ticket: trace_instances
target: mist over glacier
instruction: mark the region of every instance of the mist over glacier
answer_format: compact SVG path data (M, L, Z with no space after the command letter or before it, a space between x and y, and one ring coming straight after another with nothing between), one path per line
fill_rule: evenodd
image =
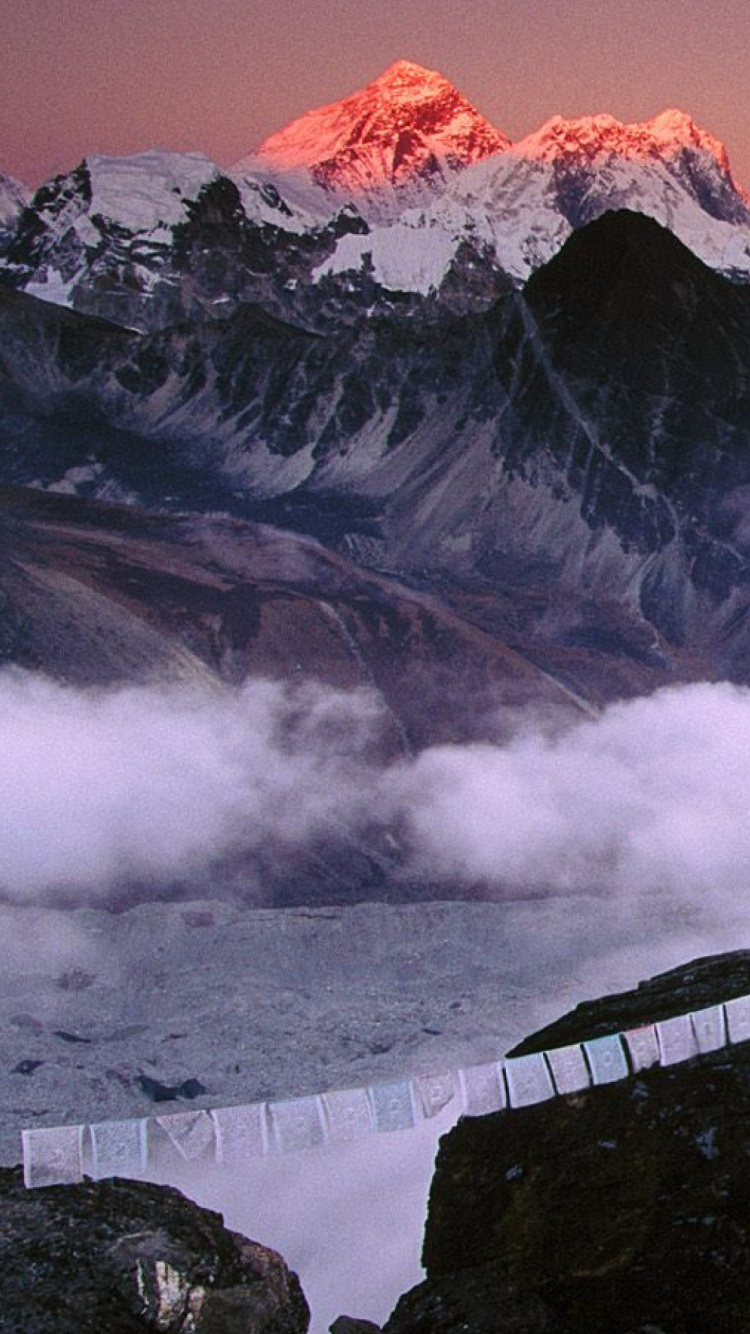
M592 719L555 726L522 715L509 742L427 747L414 756L385 759L380 741L386 714L375 692L331 690L308 682L293 688L262 679L238 687L135 686L106 689L78 689L13 669L0 674L0 710L4 741L0 766L0 884L5 899L54 901L74 889L79 901L105 900L112 888L137 879L158 886L208 869L217 860L262 849L266 859L329 834L357 839L376 827L401 848L401 864L452 896L500 899L518 894L600 894L621 900L644 895L697 908L706 900L726 914L742 913L750 858L750 690L724 683L669 687L648 697L612 704Z

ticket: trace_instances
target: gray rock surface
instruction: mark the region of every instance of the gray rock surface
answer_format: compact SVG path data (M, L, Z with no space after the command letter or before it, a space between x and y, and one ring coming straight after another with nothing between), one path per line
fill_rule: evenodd
M563 634L567 649L599 646L648 666L685 654L684 667L746 681L748 567L745 522L750 414L743 375L750 343L748 290L711 272L662 227L642 215L610 212L573 236L558 256L532 276L522 294L508 289L484 314L456 317L413 295L373 316L370 292L314 289L315 312L279 314L245 303L226 319L142 335L10 292L0 294L2 472L4 480L58 486L158 505L230 510L313 532L371 567L484 587L502 580L521 604L530 583L577 603L578 615ZM586 618L591 602L628 613L631 634Z
M157 1330L165 1334L268 1334L306 1334L310 1313L296 1275L290 1272L277 1253L224 1228L221 1216L199 1207L171 1188L118 1180L26 1191L17 1171L0 1171L0 1271L2 1275L2 1328L5 1334L130 1334Z

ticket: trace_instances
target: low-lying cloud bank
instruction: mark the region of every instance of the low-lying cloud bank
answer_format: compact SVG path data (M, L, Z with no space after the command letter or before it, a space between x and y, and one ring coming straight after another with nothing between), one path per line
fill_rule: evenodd
M263 849L264 858L331 833L358 836L374 823L397 830L412 874L485 893L599 891L611 894L659 893L695 904L708 895L741 905L750 887L750 690L719 683L684 686L609 707L600 716L551 736L528 725L507 745L440 746L386 766L376 758L383 717L378 699L367 692L339 693L309 684L293 690L262 680L231 688L140 687L84 692L13 670L0 674L0 890L19 901L62 891L93 898L132 878L161 884L196 872L219 858Z
M366 693L337 694L310 686L292 692L270 682L252 682L240 690L174 687L136 687L107 690L79 690L16 671L0 674L0 728L3 739L0 766L0 888L19 898L61 887L96 892L130 877L172 880L229 853L277 843L301 843L338 817L342 800L351 819L370 737L377 730L378 706Z
M723 683L663 689L652 696L612 705L596 719L580 723L552 739L529 729L506 747L483 745L429 749L402 775L400 795L423 857L438 859L443 874L510 884L532 884L560 890L671 891L688 900L718 891L727 896L750 894L750 691Z

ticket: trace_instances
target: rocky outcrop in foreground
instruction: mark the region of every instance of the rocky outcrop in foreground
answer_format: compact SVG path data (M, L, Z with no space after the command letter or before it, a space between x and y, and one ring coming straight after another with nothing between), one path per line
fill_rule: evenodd
M117 1179L110 1181L26 1191L19 1169L0 1171L0 1273L2 1277L2 1309L0 1326L5 1334L138 1334L142 1331L179 1334L306 1334L310 1313L298 1280L277 1253L226 1229L219 1214L199 1207L171 1188Z
M652 1068L624 1081L519 1110L462 1120L442 1142L431 1193L424 1251L427 1280L402 1298L385 1328L391 1334L605 1334L705 1334L709 1331L750 1332L750 1044L743 1044L669 1068ZM750 955L738 954L692 964L640 987L635 993L600 1001L522 1045L526 1052L565 1044L585 1021L587 1036L680 1013L696 1003L711 1004L750 980Z

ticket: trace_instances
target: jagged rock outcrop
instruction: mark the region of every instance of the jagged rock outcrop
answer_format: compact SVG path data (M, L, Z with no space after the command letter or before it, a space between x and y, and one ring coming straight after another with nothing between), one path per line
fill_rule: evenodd
M2 256L14 237L21 213L29 198L29 192L26 187L0 169L0 256Z
M380 1334L380 1327L370 1321L342 1315L336 1319L330 1327L330 1334Z
M401 1299L386 1326L387 1334L509 1334L705 1334L706 1330L750 1331L750 1130L750 1044L744 1043L668 1068L652 1068L626 1080L527 1108L461 1121L442 1142L431 1192L424 1250L427 1281ZM631 993L583 1006L516 1050L536 1050L682 1012L750 989L750 954L745 953L696 962L658 978Z
M133 329L154 330L189 321L199 322L225 317L244 302L258 301L272 313L294 309L313 271L331 253L342 236L369 230L355 207L331 208L330 215L318 220L289 207L273 185L247 181L240 186L201 154L153 152L117 159L93 154L70 172L46 183L19 209L5 239L0 284L7 289L27 289L32 296Z
M0 1272L2 1276L2 1309L0 1323L5 1334L134 1334L160 1331L164 1334L231 1334L306 1334L310 1312L298 1280L277 1253L226 1229L219 1214L203 1209L172 1188L118 1179L26 1191L20 1169L0 1170Z

